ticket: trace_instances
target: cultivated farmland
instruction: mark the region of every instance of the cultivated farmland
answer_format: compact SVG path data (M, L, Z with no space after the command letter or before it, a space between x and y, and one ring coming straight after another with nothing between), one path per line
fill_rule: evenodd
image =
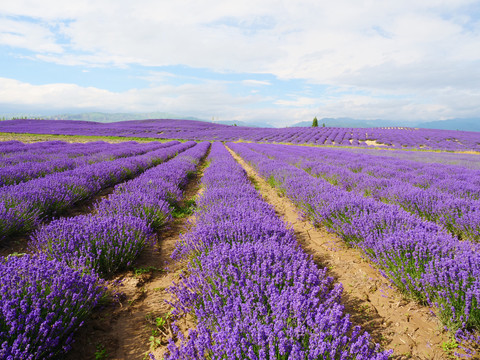
M0 131L8 133L12 140L0 142L0 359L391 359L452 359L462 356L478 357L480 345L480 137L475 133L413 129L342 129L336 128L258 129L166 120L87 125L83 122L18 120L1 122ZM26 143L15 139L35 139L37 132L41 142ZM111 143L123 137L130 141Z

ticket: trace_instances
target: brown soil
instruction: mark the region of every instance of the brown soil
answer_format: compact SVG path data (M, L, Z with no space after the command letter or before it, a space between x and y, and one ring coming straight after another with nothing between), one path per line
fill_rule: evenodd
M399 292L395 290L387 280L362 257L362 253L358 250L347 246L341 238L320 228L314 228L310 223L299 218L298 211L293 203L288 199L281 196L243 160L229 149L230 152L246 171L248 175L259 186L259 191L267 202L274 206L276 213L292 226L299 242L305 251L312 255L318 266L329 268L328 274L343 284L344 292L342 299L347 313L351 315L351 319L354 324L360 326L371 334L374 341L381 344L384 349L394 349L393 359L401 360L406 359L414 359L431 360L452 358L442 350L442 344L449 342L450 338L434 316L429 308L421 306L414 302L405 299Z
M136 262L134 269L120 274L110 281L108 286L110 295L105 305L96 310L76 335L73 349L65 356L65 360L106 359L111 360L134 360L149 359L148 353L151 352L160 360L167 348L168 340L173 334L171 327L172 320L169 316L172 307L165 302L171 298L167 290L174 282L178 282L185 264L171 259L171 255L182 234L195 222L191 217L176 219L169 224L167 229L157 232L157 240L154 248L149 248L144 251ZM184 200L194 199L200 191L200 180L203 170L203 161L199 167L199 172L189 183L184 192ZM187 319L178 324L182 331L194 326L192 322ZM156 321L160 318L167 319L165 325L157 326ZM117 286L118 281L122 284Z
M380 143L379 143L375 140L366 140L365 143L370 146L383 147L387 147L387 145Z

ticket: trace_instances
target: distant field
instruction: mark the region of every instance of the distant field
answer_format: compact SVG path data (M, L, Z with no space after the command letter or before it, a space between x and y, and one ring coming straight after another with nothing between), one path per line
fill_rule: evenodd
M474 132L409 128L344 128L322 127L268 128L253 128L225 125L189 120L163 120L140 120L111 123L99 123L83 121L53 120L13 120L0 122L0 131L6 133L27 133L69 135L108 136L131 138L175 139L199 141L245 141L275 143L303 144L333 146L349 146L361 148L371 148L382 147L392 149L436 150L449 151L480 151L480 133Z

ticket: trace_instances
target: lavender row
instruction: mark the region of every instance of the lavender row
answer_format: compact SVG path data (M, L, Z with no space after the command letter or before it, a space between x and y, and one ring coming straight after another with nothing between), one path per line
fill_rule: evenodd
M447 232L440 226L420 219L394 205L382 203L336 187L326 181L312 177L302 170L278 160L273 160L248 148L257 145L227 144L254 166L260 174L292 200L315 226L323 226L341 236L347 242L362 249L365 253L398 288L416 298L433 306L436 310L439 317L451 330L476 331L480 330L480 245L460 241Z
M95 204L93 214L55 220L37 230L32 236L31 248L34 252L43 251L52 259L63 260L72 266L86 267L103 276L108 276L131 265L145 246L152 238L153 232L163 226L171 217L172 201L178 202L183 196L183 188L190 174L195 172L197 165L208 149L210 143L201 143L185 151L173 159L148 170L138 177L116 186L113 193Z
M346 190L371 197L378 201L389 202L399 205L406 211L443 226L451 233L461 239L466 239L479 242L480 238L480 193L480 172L475 170L467 170L461 171L458 167L453 170L448 166L436 165L432 167L421 164L412 164L406 161L387 159L371 156L364 156L353 158L350 152L320 149L307 149L299 147L288 147L280 145L255 145L255 149L283 161L294 164L310 173Z
M392 151L385 149L375 148L377 149L359 149L361 148L354 149L352 148L347 150L353 153L381 156L384 157L390 157L424 163L434 164L435 163L456 166L471 169L480 169L480 160L477 154L429 151Z
M7 304L0 309L0 359L46 359L60 356L69 349L75 332L81 325L104 291L97 275L108 276L121 269L130 266L147 243L152 240L154 225L158 223L149 216L150 212L145 211L151 203L137 201L133 205L121 194L143 195L142 200L154 199L168 193L175 197L175 201L179 201L188 178L208 149L210 143L203 143L194 146L171 160L147 171L139 177L117 187L115 193L96 204L96 214L56 220L36 231L30 245L32 251L42 255L13 257L0 262L1 288L0 303ZM113 205L123 200L129 209ZM169 217L168 208L161 218ZM117 214L113 209L123 211Z
M188 275L170 289L176 299L173 304L176 315L192 314L197 322L197 328L190 331L187 337L177 333L182 340L178 345L171 341L166 359L226 358L231 359L284 359L288 358L303 359L388 359L389 352L383 353L369 343L369 333L362 333L359 327L353 328L339 301L343 290L340 284L333 285L333 279L326 276L326 269L318 269L310 257L298 248L294 234L276 215L273 208L265 203L248 180L244 171L228 153L221 143L213 143L210 156L211 164L206 170L202 181L205 189L199 201L194 229L185 236L174 255L189 258Z
M58 147L62 147L68 143L61 141L49 141L33 143L24 143L20 141L13 140L9 141L0 142L0 156L9 156L12 154L20 154L26 152L32 152L43 153L45 152L50 153Z
M0 168L0 186L10 185L28 181L32 179L42 177L55 172L60 172L103 161L109 161L124 157L139 155L165 147L165 145L154 142L147 144L138 144L135 142L127 142L112 146L113 145L107 143L81 144L81 148L72 149L53 156L44 157L44 161L38 161L38 155L35 155L33 160L26 155L22 155L23 162L13 165ZM175 145L175 142L170 142L170 146Z
M163 148L141 155L88 165L60 173L50 174L43 178L35 179L25 183L7 186L0 188L0 239L14 234L27 232L37 225L46 217L57 215L77 202L95 195L101 189L115 184L137 175L146 169L156 165L195 145L195 142L188 142L181 144L173 145L166 143Z
M112 149L116 147L116 145L101 141L86 143L69 143L61 141L46 141L32 144L22 144L21 150L2 153L2 148L9 147L2 145L9 142L0 142L0 167L15 165L20 163L33 162L40 162L52 160L59 157L61 158L66 157L75 158L79 156L88 155L111 148ZM129 142L130 144L134 144L136 142Z

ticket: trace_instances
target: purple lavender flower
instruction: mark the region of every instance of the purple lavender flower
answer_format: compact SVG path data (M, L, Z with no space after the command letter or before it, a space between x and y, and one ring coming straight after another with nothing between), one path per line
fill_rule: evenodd
M16 360L31 359L47 359L57 357L69 349L73 339L73 335L83 322L103 294L104 290L96 276L87 274L69 267L65 262L54 260L47 260L46 255L41 254L37 256L11 256L0 261L0 358Z
M114 216L100 217L91 215L79 216L55 220L36 231L32 236L32 241L30 245L33 251L39 251L44 253L51 259L63 260L71 266L76 267L84 266L103 276L108 276L122 269L130 267L146 244L151 243L153 234L145 221L137 217L121 214Z

